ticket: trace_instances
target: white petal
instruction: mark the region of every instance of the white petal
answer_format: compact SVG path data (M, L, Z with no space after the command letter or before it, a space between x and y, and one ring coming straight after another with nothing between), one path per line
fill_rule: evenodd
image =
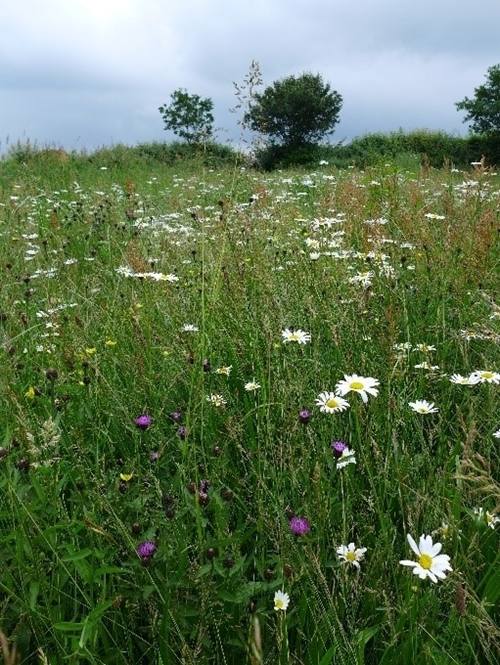
M418 556L420 556L420 551L415 541L410 534L407 534L407 539L410 546L414 553Z

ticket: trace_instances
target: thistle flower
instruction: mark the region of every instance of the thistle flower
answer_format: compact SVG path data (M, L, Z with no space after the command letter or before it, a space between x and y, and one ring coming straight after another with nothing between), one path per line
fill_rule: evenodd
M136 551L139 557L143 563L149 563L157 548L156 543L152 541L145 541L136 546Z

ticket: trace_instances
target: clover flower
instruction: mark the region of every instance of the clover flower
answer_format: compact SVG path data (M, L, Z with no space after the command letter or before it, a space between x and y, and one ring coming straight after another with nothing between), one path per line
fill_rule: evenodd
M290 599L289 595L280 590L275 592L274 597L274 609L277 611L286 611L289 605Z
M449 555L439 554L442 548L441 543L433 543L432 536L428 535L427 536L421 535L418 546L410 534L408 534L407 539L411 548L417 557L417 561L407 560L399 560L401 565L413 567L413 573L421 579L429 578L432 582L436 583L440 579L446 578L446 571L452 571L449 561L451 561Z
M351 375L344 375L344 380L339 381L336 386L336 394L343 396L352 391L357 392L361 397L364 403L368 403L368 394L374 396L378 396L378 390L375 386L379 386L379 382L376 378L368 377L364 377L355 374Z

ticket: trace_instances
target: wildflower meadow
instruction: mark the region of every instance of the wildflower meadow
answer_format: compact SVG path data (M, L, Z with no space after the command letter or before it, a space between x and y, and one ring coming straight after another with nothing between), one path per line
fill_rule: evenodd
M236 160L232 166L133 160L110 148L90 157L41 150L38 160L0 160L0 645L5 663L132 665L147 664L444 665L500 663L500 176L490 169L406 168L391 162L367 169L329 167L262 173Z

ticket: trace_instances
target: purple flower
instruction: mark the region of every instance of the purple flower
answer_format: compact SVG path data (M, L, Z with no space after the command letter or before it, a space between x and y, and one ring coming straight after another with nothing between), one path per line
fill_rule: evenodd
M303 424L307 424L309 421L311 417L311 411L304 409L299 412L299 421Z
M335 458L341 458L342 456L343 451L349 447L343 442L341 441L335 441L331 444L332 452Z
M135 423L138 428L142 430L146 430L151 425L152 419L148 414L142 414L135 419Z
M159 455L158 451L154 451L150 452L149 458L151 462L155 462L159 459Z
M143 562L144 563L148 563L157 549L156 543L152 541L143 541L136 547L136 551L138 555Z
M181 412L177 411L174 412L170 414L170 418L175 422L179 422L180 421L182 416Z
M304 517L294 516L289 521L289 526L291 531L294 535L299 536L303 535L309 532L310 528L308 521Z
M183 440L186 438L187 434L187 430L185 426L182 426L178 428L177 433L180 439Z

